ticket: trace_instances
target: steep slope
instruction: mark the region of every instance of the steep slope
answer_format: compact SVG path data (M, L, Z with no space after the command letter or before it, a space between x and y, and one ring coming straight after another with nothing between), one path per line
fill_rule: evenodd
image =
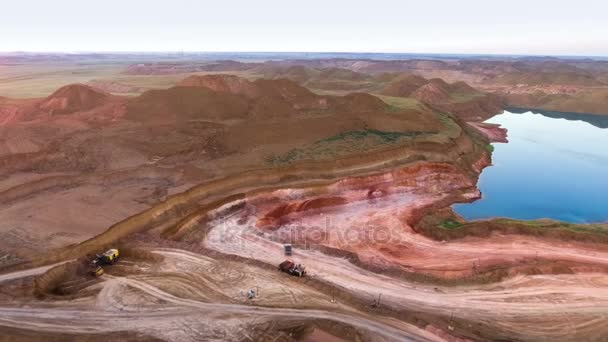
M452 90L449 85L442 80L438 79L432 79L427 83L414 91L411 96L423 102L429 104L438 104L448 102L450 102L452 97Z

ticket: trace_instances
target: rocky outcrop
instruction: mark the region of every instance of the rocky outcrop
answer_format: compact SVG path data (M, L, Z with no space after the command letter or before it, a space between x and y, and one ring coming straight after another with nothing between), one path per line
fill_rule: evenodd
M497 124L484 123L480 122L469 122L468 124L476 129L486 137L488 138L490 142L508 143L507 136L507 129L501 127Z

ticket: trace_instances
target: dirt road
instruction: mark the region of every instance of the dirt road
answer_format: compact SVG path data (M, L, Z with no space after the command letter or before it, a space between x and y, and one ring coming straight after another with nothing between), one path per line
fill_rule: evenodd
M313 277L322 279L371 301L381 294L383 305L399 310L406 309L438 314L453 315L474 322L481 322L498 327L509 335L527 340L566 339L576 336L605 336L608 330L602 320L608 312L608 276L602 273L591 273L527 276L522 275L493 284L450 287L417 284L368 271L354 265L345 259L329 255L313 250L296 249L293 259L307 266L308 273ZM420 260L420 265L429 265L433 267L458 265L459 261L458 254L482 258L486 256L500 255L519 258L540 252L544 258L568 258L585 262L607 263L607 255L601 252L580 250L540 243L534 246L533 241L513 239L508 243L488 239L486 243L468 243L443 244L418 236L410 239L411 244L419 244L416 248L429 250L431 255L436 248L435 257L430 260ZM241 217L236 215L218 220L204 242L207 247L226 253L259 260L271 264L277 264L284 260L282 244L265 238L268 234L259 234L252 221L244 224ZM555 329L556 324L562 328Z
M105 280L102 288L94 298L86 298L71 302L49 302L21 306L15 305L0 307L0 326L44 332L79 334L114 332L127 330L150 334L156 337L170 340L195 341L202 338L212 340L241 340L258 325L273 322L286 322L290 324L315 320L324 320L341 323L362 330L379 341L444 341L439 336L409 324L390 319L375 318L352 309L344 310L339 307L333 310L279 308L229 303L212 303L185 297L179 297L152 284L159 283L164 286L173 273L158 270L189 268L194 270L198 266L213 266L214 260L204 256L180 250L156 250L168 258L156 272L136 276L122 277L103 276ZM11 274L12 279L28 274L40 273L40 268ZM171 290L184 294L175 283ZM273 295L261 290L263 297ZM189 325L189 329L184 329L183 324ZM264 273L259 278L266 278ZM181 286L189 286L184 282ZM287 279L291 278L278 274Z

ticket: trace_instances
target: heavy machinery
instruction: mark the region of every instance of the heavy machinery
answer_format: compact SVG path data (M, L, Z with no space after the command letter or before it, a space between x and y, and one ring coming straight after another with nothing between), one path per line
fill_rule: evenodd
M110 249L102 254L96 254L96 257L91 261L90 266L89 273L96 277L103 275L105 272L102 266L105 265L112 265L118 261L120 255L118 249Z
M305 276L306 274L305 268L300 264L296 264L292 261L286 260L279 265L279 270L294 276L301 277Z
M90 270L89 271L90 274L96 277L98 277L104 274L105 272L101 266L91 266Z
M111 265L118 261L119 257L119 253L118 249L110 249L108 250L102 254L97 254L96 257L93 261L94 264L99 265Z
M284 252L286 256L292 256L292 245L290 244L284 244Z

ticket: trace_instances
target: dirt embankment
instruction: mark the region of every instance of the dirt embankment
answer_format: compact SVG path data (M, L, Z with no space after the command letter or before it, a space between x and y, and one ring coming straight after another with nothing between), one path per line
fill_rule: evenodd
M462 131L460 136L447 145L439 143L426 143L416 144L415 148L401 147L381 151L372 155L352 156L327 162L304 162L289 167L267 170L256 170L230 176L197 186L185 192L169 197L162 203L113 225L105 232L78 245L61 250L35 260L33 264L38 265L83 255L108 247L115 241L130 234L142 231L165 222L186 216L198 207L244 192L281 186L295 186L299 184L322 184L349 175L370 173L421 160L441 162L451 162L457 159L463 170L469 170L470 174L477 173L469 169L473 159L469 155L479 153L471 139Z
M35 278L33 286L35 296L42 297L49 295L61 295L65 294L61 289L61 285L73 278L86 275L87 265L86 257L78 260L68 262L54 267Z
M455 240L470 237L479 237L486 238L496 234L529 236L564 241L574 241L595 244L608 244L608 224L573 224L549 220L521 221L501 218L471 221L466 221L453 212L449 207L433 212L427 212L415 224L416 230L425 235L436 240Z

